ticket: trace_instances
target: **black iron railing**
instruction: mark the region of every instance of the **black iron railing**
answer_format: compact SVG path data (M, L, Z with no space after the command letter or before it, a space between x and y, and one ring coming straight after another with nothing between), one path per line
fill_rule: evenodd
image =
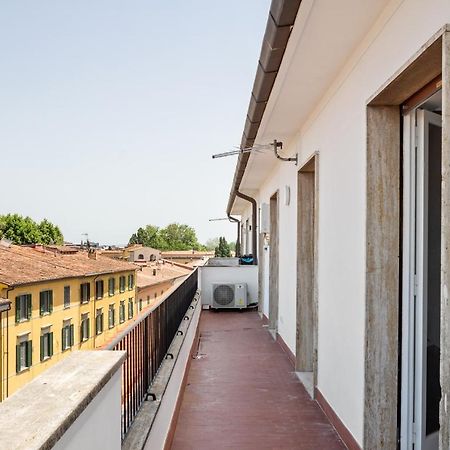
M142 315L139 319L117 336L107 348L111 350L123 350L127 351L127 357L122 367L122 427L121 434L123 440L146 396L148 390L162 362L184 316L197 290L198 280L196 269L183 282L158 305Z

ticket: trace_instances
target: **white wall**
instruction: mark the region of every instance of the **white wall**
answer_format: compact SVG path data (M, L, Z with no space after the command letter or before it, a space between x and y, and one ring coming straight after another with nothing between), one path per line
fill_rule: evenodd
M58 441L53 448L57 450L94 450L99 449L120 450L121 446L121 370L118 370L108 382L88 405L87 407Z
M300 161L305 162L314 152L319 151L318 292L319 297L318 388L360 444L363 436L364 360L365 294L365 244L366 100L383 84L443 25L450 22L450 2L446 0L394 0L387 7L383 16L346 63L335 84L326 93L292 143L290 153L295 148L299 153ZM295 353L296 296L296 212L297 168L294 164L275 162L273 171L259 188L258 203L267 202L276 190L280 191L280 216L279 333L291 350ZM284 185L291 186L291 206L284 205ZM265 288L263 311L268 314L268 292ZM268 265L268 257L264 256L265 270ZM265 286L268 286L268 272L266 271Z
M253 303L258 301L258 266L247 265L249 266L226 267L204 266L199 268L199 289L201 290L202 304L207 305L212 305L212 287L213 283L247 283L248 293L248 303Z

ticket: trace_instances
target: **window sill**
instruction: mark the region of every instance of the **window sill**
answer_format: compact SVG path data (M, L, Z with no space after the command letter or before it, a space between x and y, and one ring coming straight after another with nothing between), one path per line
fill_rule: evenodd
M45 312L41 314L40 313L40 317L42 317L47 316L51 314L51 312Z
M25 319L18 319L20 320L16 321L16 325L17 324L28 322L32 319L31 318L27 318Z
M44 357L41 361L41 362L45 362L51 359L51 356L48 356Z
M89 302L89 300L85 301L81 301L80 303L83 305L84 304L88 304Z
M31 367L23 367L25 368L21 368L18 372L15 373L20 374L21 374L30 370Z

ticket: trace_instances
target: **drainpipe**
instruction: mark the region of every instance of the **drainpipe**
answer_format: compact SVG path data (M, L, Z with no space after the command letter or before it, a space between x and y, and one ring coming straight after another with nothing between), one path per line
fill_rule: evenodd
M235 257L239 257L240 255L240 220L237 219L233 217L229 214L227 214L229 219L231 222L235 222L237 225L237 236L235 253Z
M258 265L257 258L257 203L255 199L236 190L236 196L245 200L252 204L252 245L253 265Z

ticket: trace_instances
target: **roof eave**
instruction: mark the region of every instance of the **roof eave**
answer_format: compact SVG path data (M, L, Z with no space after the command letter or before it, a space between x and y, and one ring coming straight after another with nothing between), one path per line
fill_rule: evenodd
M278 73L301 2L301 0L272 0L269 13L254 82L241 143L241 148L251 147L254 143L274 84ZM231 213L236 197L250 157L250 153L241 153L238 158L234 175L227 208L227 215Z

